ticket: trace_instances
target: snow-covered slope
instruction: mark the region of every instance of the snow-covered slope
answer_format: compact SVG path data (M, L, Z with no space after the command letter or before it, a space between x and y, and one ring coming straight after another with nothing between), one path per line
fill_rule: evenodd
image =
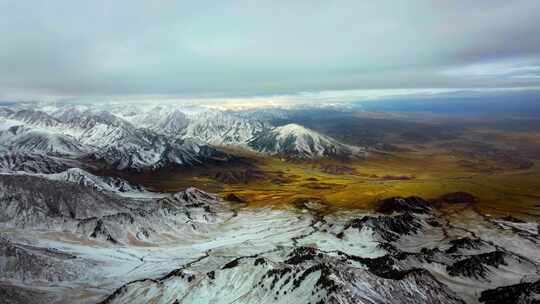
M341 143L331 138L297 124L288 124L286 125L266 130L257 134L249 143L250 147L258 151L271 154L277 154L289 156L294 156L304 158L317 158L329 156L345 156L360 153L360 148L349 146Z
M263 122L237 116L233 113L220 111L208 111L189 116L190 122L181 134L185 138L194 138L213 145L222 145L229 146L246 147L249 140L253 138L255 134L261 131L264 127Z
M87 239L100 239L114 243L129 243L131 237L150 242L158 242L176 237L164 234L171 233L180 236L187 230L192 231L201 223L217 222L215 215L222 204L218 197L193 188L157 199L149 198L137 200L119 196L114 184L109 184L87 174L71 170L65 174L60 174L49 176L15 175L0 175L0 202L4 208L0 209L0 227L16 227L24 229L47 229L51 231L73 233ZM101 191L106 188L113 191ZM189 226L184 224L190 222Z
M150 195L150 193L143 187L128 182L119 178L103 176L97 176L78 168L72 168L63 172L54 174L41 175L48 179L69 182L96 189L100 191L107 191L116 193L125 196L143 196L146 194Z
M535 299L534 290L540 277L539 238L538 224L533 222L513 222L509 219L490 219L466 208L449 218L420 197L390 198L382 202L376 213L348 210L322 215L310 209L294 210L236 208L212 194L193 188L158 199L136 200L97 190L91 184L49 180L41 177L0 175L0 227L3 232L0 240L0 290L16 303L39 303L43 299L53 303L230 303L429 303L495 303L501 297L508 303L519 303L518 299Z
M390 264L382 271L387 271L386 277L377 273L378 269L373 264L373 260L349 256L340 252L325 252L307 247L299 247L292 250L283 250L283 257L272 255L268 257L258 255L242 257L231 261L220 268L205 273L200 271L188 269L178 269L155 281L145 280L131 283L119 292L114 294L102 303L173 303L181 301L187 303L337 303L343 304L364 303L404 303L409 304L424 303L459 304L463 303L457 295L428 272L418 269L407 271L394 270Z
M179 109L173 107L157 106L140 113L135 113L132 115L125 116L125 113L121 112L119 115L129 121L136 126L150 129L156 132L174 137L178 137L184 128L188 125L189 121L187 115Z
M81 166L81 164L76 161L66 159L37 153L28 153L19 151L1 150L0 153L0 172L7 173L25 172L32 173L42 173L46 174L53 173L58 173L74 167Z
M47 128L56 127L61 124L57 119L50 115L46 113L41 111L31 110L24 109L24 110L17 111L8 116L9 118L37 127Z
M540 249L535 241L496 239L505 234L504 230L489 230L489 240L482 240L472 231L464 235L465 228L455 227L456 223L446 223L421 197L387 199L385 212L391 204L392 214L356 214L352 212L328 216L321 220L307 221L308 228L298 228L292 218L282 214L297 233L280 231L281 227L267 217L254 217L245 224L261 228L247 240L234 229L230 241L234 252L245 249L245 254L223 258L225 248L223 239L192 261L157 278L135 280L123 285L101 303L169 303L182 302L215 303L219 302L252 303L459 303L477 303L481 291L510 283L538 281L540 268L536 257L525 256L521 253ZM531 298L525 289L535 283L516 288L514 296L505 294L506 299ZM272 225L274 233L270 239L263 233L265 225ZM288 235L291 247L285 246L280 237ZM496 299L495 292L482 293L484 298ZM240 213L235 220L240 223L244 218ZM244 234L256 232L245 227ZM482 229L484 222L472 230ZM538 240L538 230L533 238ZM514 247L519 243L525 248Z

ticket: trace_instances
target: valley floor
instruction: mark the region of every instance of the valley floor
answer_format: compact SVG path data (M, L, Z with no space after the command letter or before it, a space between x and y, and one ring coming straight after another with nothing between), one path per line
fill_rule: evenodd
M277 157L266 157L255 154L244 153L243 161L204 169L188 170L165 170L150 174L123 176L126 178L159 191L174 192L193 186L212 192L218 193L224 197L233 194L255 207L277 206L285 207L298 200L313 199L325 204L329 209L342 208L372 210L378 200L395 196L418 196L433 199L450 192L465 191L478 197L476 208L487 214L498 216L510 215L525 219L540 216L540 163L533 161L526 167L520 167L503 159L490 158L481 155L472 157L432 146L425 146L412 151L413 145L402 145L404 151L397 153L371 153L367 159L361 159L341 161L327 159L312 161L288 160Z

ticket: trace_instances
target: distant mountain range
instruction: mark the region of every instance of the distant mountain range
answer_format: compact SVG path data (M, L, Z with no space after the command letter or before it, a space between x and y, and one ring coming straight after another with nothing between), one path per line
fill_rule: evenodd
M272 123L275 117L283 118L285 111L261 110L257 112L239 111L223 111L214 109L165 107L161 106L141 108L131 107L105 109L83 106L69 106L55 107L45 106L35 109L3 108L0 112L0 150L3 170L19 170L37 172L43 166L35 161L40 158L49 157L86 162L103 163L112 168L119 170L151 170L172 166L195 166L212 162L226 162L235 157L219 148L226 146L249 150L263 154L276 155L293 158L310 159L325 157L350 157L363 154L365 149L344 144L330 137L296 124L276 126ZM30 162L21 158L33 159L34 168L29 168ZM22 156L14 155L22 152Z

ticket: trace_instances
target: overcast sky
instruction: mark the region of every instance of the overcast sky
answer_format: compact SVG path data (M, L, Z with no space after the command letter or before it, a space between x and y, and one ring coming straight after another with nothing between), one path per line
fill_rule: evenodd
M328 90L517 87L540 87L540 0L377 0L325 1L321 0L177 1L96 0L88 1L58 0L0 0L0 100L46 96L159 95L212 95L289 94L299 92L315 92Z

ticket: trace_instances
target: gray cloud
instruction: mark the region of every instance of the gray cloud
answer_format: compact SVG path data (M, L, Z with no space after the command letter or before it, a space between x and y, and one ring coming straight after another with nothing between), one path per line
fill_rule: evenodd
M199 94L203 93L248 94L371 88L490 87L539 86L537 66L540 61L540 3L536 0L451 1L447 0L322 1L318 0L280 1L140 1L0 0L0 96L14 96L18 94L69 95L152 94ZM470 69L505 65L513 67L512 77L503 77L499 74L482 73L481 77L471 77Z

